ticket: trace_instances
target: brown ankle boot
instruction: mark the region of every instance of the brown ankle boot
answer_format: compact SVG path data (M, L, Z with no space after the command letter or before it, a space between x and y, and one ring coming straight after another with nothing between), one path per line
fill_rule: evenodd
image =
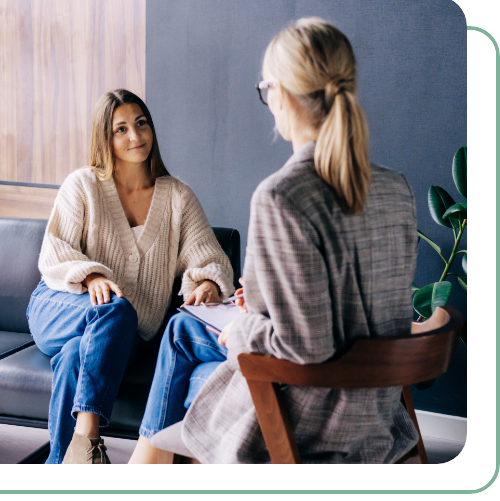
M102 438L88 438L75 432L63 460L63 464L111 464L106 452L106 447Z

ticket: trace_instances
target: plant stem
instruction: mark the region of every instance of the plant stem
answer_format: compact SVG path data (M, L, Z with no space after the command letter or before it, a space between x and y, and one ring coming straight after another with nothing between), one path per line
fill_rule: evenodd
M451 266L457 254L463 252L467 253L467 250L456 251L459 244L467 223L467 219L464 219L463 223L458 225L460 229L458 237L455 232L455 228L453 226L453 231L455 239L455 243L450 257L447 262L444 257L440 254L439 254L443 259L446 263L446 266L441 277L439 282L443 282L447 275L457 275L453 273L448 273ZM419 316L416 322L421 322L425 317Z
M455 257L457 254L457 248L459 244L465 228L467 222L466 218L460 226L460 230L458 236L456 237L454 246L450 257L439 281L440 282L444 281L453 262Z

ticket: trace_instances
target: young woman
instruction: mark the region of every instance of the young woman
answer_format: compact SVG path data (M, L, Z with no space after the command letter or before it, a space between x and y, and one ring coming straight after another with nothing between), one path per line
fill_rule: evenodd
M355 58L349 41L337 28L318 18L294 21L270 42L263 61L263 80L258 86L260 97L273 114L278 132L293 145L294 154L281 169L261 183L252 197L248 241L244 271L245 303L248 312L227 326L219 336L219 343L228 347L228 360L219 365L201 388L183 420L182 438L189 450L203 463L258 463L270 462L246 382L239 369L237 357L240 352L254 352L302 364L321 363L348 348L354 338L409 335L412 321L411 284L415 268L417 236L414 201L404 176L368 162L368 128L356 94ZM320 463L392 463L405 454L417 441L417 432L400 402L401 388L359 389L334 389L287 386L282 388L303 462ZM162 347L175 352L175 344ZM155 378L167 379L157 370Z
M121 89L103 95L94 109L92 123L90 165L69 175L58 192L43 241L39 262L42 279L32 296L27 311L31 333L40 350L51 357L53 380L49 416L51 451L47 463L76 463L97 464L110 463L98 429L109 424L112 408L125 368L140 343L151 340L158 331L170 301L174 277L182 275L182 293L187 304L228 297L233 290L231 265L218 243L198 201L189 186L170 176L162 161L150 112L143 101L131 92Z

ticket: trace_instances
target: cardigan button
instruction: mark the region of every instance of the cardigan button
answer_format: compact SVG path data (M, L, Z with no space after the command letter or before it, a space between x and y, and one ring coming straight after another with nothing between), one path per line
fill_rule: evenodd
M138 260L138 259L137 255L133 254L132 253L129 257L129 261L132 263L136 263Z
M133 292L131 288L127 286L123 288L123 292L126 296L130 296L132 293Z

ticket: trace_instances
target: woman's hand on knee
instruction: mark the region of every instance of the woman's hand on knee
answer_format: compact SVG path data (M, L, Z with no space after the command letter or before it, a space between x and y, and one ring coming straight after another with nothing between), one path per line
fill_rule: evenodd
M90 297L90 301L93 306L100 305L104 303L109 303L111 299L110 296L112 291L119 297L123 297L123 294L119 286L112 281L105 278L99 274L93 273L86 277L82 284L87 287Z
M213 282L209 280L206 280L194 290L189 297L182 306L189 305L194 303L196 306L201 304L203 302L216 302L220 300L219 289L217 285Z

